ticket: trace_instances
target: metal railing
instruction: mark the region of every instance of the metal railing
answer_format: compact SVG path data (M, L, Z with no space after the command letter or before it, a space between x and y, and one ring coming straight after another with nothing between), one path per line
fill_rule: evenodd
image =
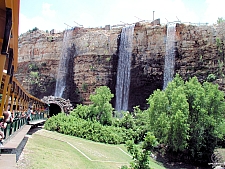
M29 124L27 120L27 117L22 114L23 113L17 112L15 114L15 119L14 117L13 122L7 122L7 125L5 129L4 128L4 132L5 138L4 139L5 141L9 140L12 135L16 132L19 132L19 128L20 130L24 125ZM29 122L31 122L37 120L46 120L48 116L48 111L42 111L41 113L37 114L33 114L32 113L31 118Z

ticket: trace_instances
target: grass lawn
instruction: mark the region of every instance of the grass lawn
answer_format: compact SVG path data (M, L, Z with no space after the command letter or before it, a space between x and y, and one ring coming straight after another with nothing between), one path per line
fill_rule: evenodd
M64 168L65 169L112 169L117 169L124 165L128 165L132 161L132 157L128 154L124 145L113 145L98 143L91 141L71 136L69 136L54 132L50 132L42 129L33 134L29 139L25 147L25 151L29 153L24 154L24 158L27 159L28 163L25 168L34 169L47 169L51 168L58 169ZM156 169L160 169L165 168L151 160L151 167Z

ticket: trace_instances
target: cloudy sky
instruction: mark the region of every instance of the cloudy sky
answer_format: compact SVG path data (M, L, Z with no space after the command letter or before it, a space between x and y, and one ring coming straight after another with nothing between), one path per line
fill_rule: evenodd
M69 25L73 27L78 26L77 23L86 27L103 27L108 24L113 25L125 23L134 23L140 20L153 20L153 10L155 19L160 18L161 23L173 22L178 20L182 22L203 23L207 23L211 24L216 23L218 17L223 17L225 20L225 0L20 0L20 17L19 34L23 33L35 27L37 27L42 30L48 30L55 29L61 31L65 30Z

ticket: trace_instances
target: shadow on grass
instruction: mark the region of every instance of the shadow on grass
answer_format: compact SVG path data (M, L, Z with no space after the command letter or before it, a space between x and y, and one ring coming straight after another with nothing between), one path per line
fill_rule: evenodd
M183 162L174 162L170 161L165 157L163 157L159 155L157 155L156 161L160 163L167 169L210 169L213 167L209 166L197 166L189 164L187 164Z

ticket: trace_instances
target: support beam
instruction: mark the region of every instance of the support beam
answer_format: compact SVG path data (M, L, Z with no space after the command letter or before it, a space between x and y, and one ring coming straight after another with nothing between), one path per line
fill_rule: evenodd
M19 97L17 96L15 100L16 109L15 110L17 113L19 110L19 104L18 106Z
M4 55L0 55L0 85L1 85L3 73L4 68L6 59L6 56Z
M12 9L8 8L6 8L6 20L5 29L3 41L2 47L1 54L6 55L7 55L8 51L9 44L10 40L11 31L12 27Z
M12 30L13 36L12 40L13 42L14 58L13 64L14 66L14 70L17 71L18 57L18 40L19 28L18 24L19 26L19 12L20 4L20 0L16 0L16 1L14 0L13 3L13 17L12 19L13 23Z
M4 91L6 86L7 90L6 88L7 91L6 92L6 99L4 103L5 103L5 105L4 110L7 111L7 107L10 95L12 82L12 72L14 68L12 67L13 55L13 49L11 48L7 51L9 52L8 56L9 58L8 63L8 67L6 77L8 80L8 82L6 83L4 83Z
M5 78L3 91L1 104L0 109L1 115L3 115L3 111L5 106L6 98L7 91L8 87L8 83L9 83L10 76L7 76L6 74L6 78ZM7 105L6 106L7 108Z
M4 110L7 111L7 106L9 102L9 100L11 93L10 94L11 90L11 84L9 84L7 88L6 98L5 102L5 106ZM12 106L11 104L10 111ZM11 97L11 99L12 99L12 98Z

